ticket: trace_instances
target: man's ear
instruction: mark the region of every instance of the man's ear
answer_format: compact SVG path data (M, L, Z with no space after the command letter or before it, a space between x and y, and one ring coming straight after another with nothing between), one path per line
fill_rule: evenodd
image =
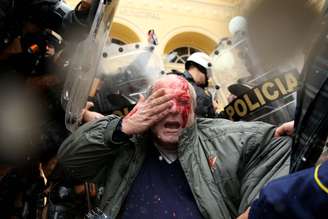
M186 127L191 127L195 121L196 116L194 110L192 106L191 111L188 119L188 123L187 121Z

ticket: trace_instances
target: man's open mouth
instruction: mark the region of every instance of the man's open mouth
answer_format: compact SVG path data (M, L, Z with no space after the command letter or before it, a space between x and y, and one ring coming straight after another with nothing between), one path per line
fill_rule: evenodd
M170 129L178 129L182 126L181 125L179 122L175 122L171 121L173 122L166 122L164 125L165 128Z

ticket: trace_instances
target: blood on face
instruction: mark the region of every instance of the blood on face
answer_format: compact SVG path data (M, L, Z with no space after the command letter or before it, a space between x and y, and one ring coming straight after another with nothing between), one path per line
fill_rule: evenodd
M166 93L169 94L173 94L173 100L172 98L173 106L171 107L174 107L176 112L177 112L181 115L182 119L182 128L186 127L191 111L191 95L190 95L188 82L183 78L179 76L171 75L165 77L168 77L159 81L155 84L154 89L155 90L162 88L164 88Z

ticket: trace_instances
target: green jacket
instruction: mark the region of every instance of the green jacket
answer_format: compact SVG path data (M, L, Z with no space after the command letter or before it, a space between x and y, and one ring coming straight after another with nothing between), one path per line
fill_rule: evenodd
M246 209L250 203L258 194L261 188L271 179L288 174L289 166L291 139L287 137L281 138L273 138L274 127L268 124L257 122L233 122L221 119L198 119L193 127L185 129L178 146L178 157L200 211L205 218L234 218ZM105 190L100 206L107 215L116 218L134 180L144 160L147 147L152 147L151 138L143 136L138 136L124 142L116 142L112 141L112 135L119 120L117 116L107 116L107 117L81 127L63 142L59 150L59 158L60 162L74 178L81 180L94 180L98 182L103 179Z

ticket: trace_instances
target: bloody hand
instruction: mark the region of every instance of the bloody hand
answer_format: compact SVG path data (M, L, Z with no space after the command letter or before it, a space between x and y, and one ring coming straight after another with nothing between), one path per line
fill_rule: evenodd
M170 113L170 109L172 105L171 99L173 98L173 94L167 94L164 89L159 89L156 91L146 99L141 95L139 100L137 104L127 116L123 118L122 125L122 132L128 135L140 134L146 131L154 124L162 119Z

